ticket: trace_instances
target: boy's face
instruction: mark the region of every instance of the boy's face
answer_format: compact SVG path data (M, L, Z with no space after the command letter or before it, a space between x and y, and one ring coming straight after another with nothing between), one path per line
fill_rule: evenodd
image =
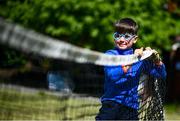
M113 36L114 38L115 43L118 48L123 50L131 48L134 43L136 43L137 39L137 36L136 35L128 34L129 33L120 34L117 32L115 32Z

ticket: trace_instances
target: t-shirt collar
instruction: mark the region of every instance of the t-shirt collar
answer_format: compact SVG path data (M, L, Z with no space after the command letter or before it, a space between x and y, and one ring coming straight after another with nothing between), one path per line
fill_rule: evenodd
M133 49L131 48L127 48L129 49L122 50L116 47L114 48L118 51L119 55L128 55L133 54Z

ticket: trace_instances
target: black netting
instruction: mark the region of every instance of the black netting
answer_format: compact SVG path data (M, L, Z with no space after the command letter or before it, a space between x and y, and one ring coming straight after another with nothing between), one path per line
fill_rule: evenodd
M139 118L142 120L164 120L164 112L163 105L165 97L165 89L166 85L165 84L165 80L151 78L151 77L145 74L143 74L141 79L140 82L139 88L138 93L139 91L140 97L141 97L139 101L140 105L139 110Z

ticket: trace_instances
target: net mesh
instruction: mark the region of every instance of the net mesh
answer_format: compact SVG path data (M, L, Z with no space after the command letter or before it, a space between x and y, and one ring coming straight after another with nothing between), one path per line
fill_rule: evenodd
M18 25L7 22L0 18L0 41L3 45L7 45L20 51L27 54L27 56L32 54L40 60L46 58L51 59L54 66L45 72L40 69L34 69L35 77L38 76L40 71L42 78L38 80L33 79L34 82L27 79L32 76L20 74L20 80L13 81L18 76L14 76L11 82L15 82L15 84L4 84L6 81L0 84L1 88L0 93L0 119L6 120L9 119L25 119L29 120L33 119L50 120L56 119L57 120L93 120L97 114L99 109L101 106L99 98L103 93L103 84L104 78L103 65L126 65L134 63L140 60L152 58L153 52L149 51L145 51L140 59L136 55L124 56L117 56L119 57L105 55L101 53L82 48L77 47L59 40L54 39L24 28ZM155 79L146 74L142 74L140 79L138 88L139 100L138 118L141 120L164 120L164 113L163 104L165 93L165 80ZM27 88L26 84L31 82L31 83L39 83L41 88ZM42 90L43 82L45 86ZM26 81L23 85L23 81Z

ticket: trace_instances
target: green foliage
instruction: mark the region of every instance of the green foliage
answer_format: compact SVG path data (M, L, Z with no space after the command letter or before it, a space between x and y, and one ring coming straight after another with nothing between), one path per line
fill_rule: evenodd
M180 34L180 23L177 22L177 18L173 18L163 7L167 0L153 0L149 1L141 0L122 0L118 1L112 0L105 1L107 0L6 0L0 4L0 15L7 19L20 24L24 26L45 34L56 38L62 40L66 41L79 46L99 51L104 51L108 49L112 48L114 43L112 38L112 34L114 30L113 23L117 20L124 17L130 17L136 20L140 26L139 35L139 40L137 44L136 43L137 47L146 46L150 46L153 48L163 50L170 50L171 44L169 37L173 35Z
M27 27L32 28L38 31L43 33L69 42L80 46L85 47L96 50L103 51L112 47L113 45L112 37L113 29L113 22L118 19L124 17L131 17L135 19L139 24L141 26L139 34L140 38L140 42L138 42L137 46L151 46L155 48L169 49L170 45L169 36L173 34L178 34L178 29L179 25L163 8L164 3L165 5L166 0L152 0L150 5L148 1L140 0L136 1L132 0L111 1L99 0L57 0L24 0L22 1L18 0L14 1L8 0L2 5L0 15L13 21L21 24Z

